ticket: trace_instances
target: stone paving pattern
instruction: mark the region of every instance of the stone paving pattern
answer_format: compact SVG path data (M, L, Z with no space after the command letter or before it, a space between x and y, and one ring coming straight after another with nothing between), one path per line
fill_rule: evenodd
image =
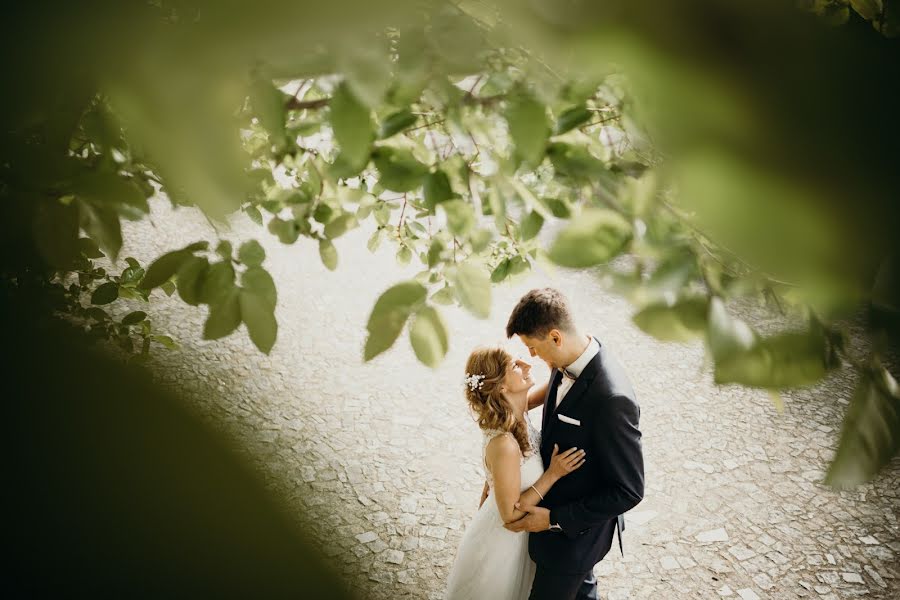
M627 515L624 558L614 551L595 568L604 599L729 598L747 600L762 598L900 598L900 461L896 461L874 482L851 491L835 492L819 484L834 449L854 381L853 371L844 369L814 388L783 394L785 410L779 415L767 393L734 386L714 386L702 344L663 344L643 334L631 323L632 305L606 291L591 273L539 270L519 281L495 289L491 318L482 321L453 306L442 310L451 334L449 355L437 370L417 363L405 333L391 350L367 364L361 360L367 317L377 297L392 284L414 275L416 267L398 267L388 244L372 255L364 247L370 231L356 230L337 240L341 266L333 273L320 264L316 244L304 239L289 247L242 217L221 235L233 242L256 237L269 253L265 265L278 283L278 340L270 357L259 353L251 344L244 328L216 343L200 339L206 311L156 292L150 311L157 329L174 334L183 346L176 352L157 348L151 363L161 382L178 390L214 426L231 434L271 487L309 528L327 556L364 599L441 598L446 576L467 523L475 512L483 481L480 469L480 433L467 412L461 389L465 358L475 345L503 341L504 321L520 295L532 287L554 285L570 297L579 323L613 349L632 377L641 406L647 488L644 501ZM193 209L172 210L166 201L155 200L151 221L127 224L124 256L133 255L143 262L197 239L217 239L208 222ZM537 381L549 374L542 362L533 364ZM767 314L753 310L754 323L766 327Z

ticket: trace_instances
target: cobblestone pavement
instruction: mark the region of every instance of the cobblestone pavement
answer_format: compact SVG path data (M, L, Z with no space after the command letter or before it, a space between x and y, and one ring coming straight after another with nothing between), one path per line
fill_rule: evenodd
M466 411L461 390L464 360L473 346L502 340L506 316L523 291L551 284L569 295L580 323L612 348L632 376L641 406L647 485L645 501L628 514L624 559L614 551L595 568L604 596L612 599L729 598L900 598L899 464L897 460L876 482L852 491L834 492L819 484L833 451L853 385L852 371L839 372L815 388L784 394L784 413L778 414L766 392L713 385L701 344L662 344L639 332L630 320L631 305L605 291L589 273L540 272L496 290L490 319L482 321L455 307L442 310L452 335L449 356L435 371L416 362L405 335L392 350L365 365L361 359L367 317L377 297L389 286L414 274L415 268L397 266L387 245L374 255L365 250L368 231L356 230L337 240L341 266L331 273L320 264L316 246L307 239L286 247L251 222L239 219L223 236L233 241L255 237L268 249L266 264L278 284L278 342L268 358L254 349L243 328L225 340L207 343L200 338L205 311L159 294L150 311L157 328L176 334L183 347L173 352L158 349L152 364L165 384L181 390L202 415L235 437L269 484L310 527L325 552L365 598L439 598L465 526L475 512L483 480L480 470L480 434ZM143 262L195 239L216 239L213 230L200 214L156 201L151 223L128 224L125 250ZM548 376L545 365L535 364L536 380Z

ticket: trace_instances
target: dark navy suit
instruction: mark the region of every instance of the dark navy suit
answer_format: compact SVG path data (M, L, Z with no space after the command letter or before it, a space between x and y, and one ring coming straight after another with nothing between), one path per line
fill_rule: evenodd
M567 600L573 598L597 598L596 583L591 570L610 550L615 532L618 527L620 547L624 520L621 515L642 501L644 490L644 474L639 421L640 411L630 382L623 369L601 343L599 352L588 362L560 404L556 406L557 388L563 376L561 371L553 371L543 410L541 455L546 468L549 464L554 444L558 445L560 452L575 447L586 450L587 461L582 467L559 480L546 495L540 505L551 510L550 521L562 526L562 532L548 531L529 534L529 554L538 566L531 596L532 600Z

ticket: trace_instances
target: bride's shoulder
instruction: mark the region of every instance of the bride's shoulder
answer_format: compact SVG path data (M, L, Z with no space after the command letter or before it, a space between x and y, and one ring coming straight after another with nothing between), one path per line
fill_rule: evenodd
M502 431L495 431L497 432L486 433L487 440L485 449L487 454L491 455L500 456L511 454L518 456L519 452L519 447L517 442L511 433Z

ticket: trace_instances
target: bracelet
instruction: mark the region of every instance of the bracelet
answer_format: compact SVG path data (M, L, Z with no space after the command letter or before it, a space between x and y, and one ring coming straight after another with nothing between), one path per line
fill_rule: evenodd
M544 496L540 493L534 485L529 486L536 492L543 502L544 499Z

